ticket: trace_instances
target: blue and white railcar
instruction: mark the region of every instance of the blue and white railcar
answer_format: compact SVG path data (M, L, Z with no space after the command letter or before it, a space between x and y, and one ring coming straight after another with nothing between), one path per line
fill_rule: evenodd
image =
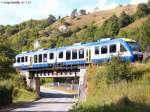
M105 39L101 40L95 43L94 44L91 50L92 54L91 55L91 60L93 64L94 62L94 64L102 62L111 60L112 56L116 56L119 55L123 60L128 61L134 62L135 60L135 56L134 56L132 48L129 46L128 42L123 39Z
M47 68L54 65L56 60L55 56L56 58L55 54L56 55L55 51L56 53L56 49L41 49L35 52L34 53L32 57L33 60L31 65L30 68Z
M77 43L72 46L65 47L59 48L57 50L57 64L60 65L79 65L84 64L86 63L86 59L85 54L86 56L85 48L86 50L85 45L85 43Z
M35 52L32 51L28 52L22 52L22 53L17 55L16 58L16 64L15 62L13 66L19 69L29 69L30 64L31 66L31 60L32 62L31 58L34 53Z
M93 63L93 64L97 64L102 62L111 60L112 56L116 56L119 55L123 60L128 61L134 62L136 59L142 60L142 53L140 49L140 47L136 42L136 41L129 39L124 39L120 38L116 39L105 38L107 39L102 39L96 42L86 43L77 43L71 46L64 47L60 48L48 49L41 49L37 51L28 52L20 54L16 56L16 62L14 65L14 67L21 69L38 68L47 68L52 67L55 65L59 66L74 65L79 65Z

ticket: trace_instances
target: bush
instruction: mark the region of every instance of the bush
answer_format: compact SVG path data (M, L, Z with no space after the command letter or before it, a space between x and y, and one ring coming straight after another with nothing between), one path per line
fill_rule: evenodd
M137 10L137 11L134 16L135 18L136 19L146 16L149 14L150 14L150 7L146 4L139 4Z
M128 25L132 22L132 18L127 14L124 12L122 12L119 18L118 23L119 21L119 26L120 28L124 27Z
M132 75L128 67L129 65L129 63L122 60L118 57L113 57L111 61L111 63L110 61L107 67L107 79L108 83L116 83L122 81L120 80L124 80L128 81L132 79Z
M13 78L13 84L15 87L22 88L26 88L27 86L26 81L26 77L24 76L18 75L14 75Z
M77 26L78 27L76 27L73 29L72 30L73 33L76 33L80 31L81 29L81 28Z
M40 84L43 85L47 83L50 83L54 81L53 78L40 78Z
M4 106L3 105L11 104L13 100L12 96L13 90L13 85L9 82L11 81L7 81L3 82L0 82L0 105Z

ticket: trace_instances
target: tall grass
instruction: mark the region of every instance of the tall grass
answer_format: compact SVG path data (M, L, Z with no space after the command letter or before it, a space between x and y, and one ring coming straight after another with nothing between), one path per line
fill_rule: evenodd
M73 112L150 112L150 63L144 64L137 63L135 64L130 64L129 67L132 74L135 78L131 81L127 81L123 80L117 83L113 83L109 84L107 82L107 66L100 66L102 67L95 66L93 65L89 67L87 75L88 75L88 94L87 101L83 103L79 103L78 105L74 107Z

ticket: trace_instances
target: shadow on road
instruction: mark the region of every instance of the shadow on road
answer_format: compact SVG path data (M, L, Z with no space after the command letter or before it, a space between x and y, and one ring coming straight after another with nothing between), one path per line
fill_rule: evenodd
M69 109L71 109L74 99L74 94L67 94L59 92L54 93L54 91L50 92L52 91L45 90L47 91L42 91L40 94L41 98L39 100L32 102L25 103L21 103L18 105L14 106L14 107L2 110L0 110L1 111L11 111L15 112L19 111L24 112L30 111L41 112L68 112ZM77 97L77 94L76 95Z
M56 93L52 93L40 92L40 97L43 98L74 98L74 95L77 96L77 94L68 94Z

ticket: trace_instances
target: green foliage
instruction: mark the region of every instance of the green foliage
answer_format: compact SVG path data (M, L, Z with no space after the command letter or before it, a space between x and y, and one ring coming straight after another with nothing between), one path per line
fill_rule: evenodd
M83 16L84 15L86 15L86 10L82 9L79 11L79 14Z
M40 78L40 85L45 85L43 84L54 82L54 79L52 78Z
M111 61L111 63L110 61L107 67L107 77L108 83L117 83L123 80L129 81L130 79L131 81L132 75L130 72L129 67L128 69L129 63L126 62L122 60L118 57L113 57Z
M37 32L36 31L32 29L33 30L29 29L27 29L21 32L17 35L14 36L10 39L9 39L11 42L13 48L18 50L19 51L31 50L33 46L32 45L32 44L37 37Z
M48 19L47 19L49 24L51 24L55 22L56 21L56 17L52 15L49 15Z
M77 14L77 9L75 9L71 12L71 16L73 20L74 19L78 13Z
M18 74L19 75L14 75L12 76L12 80L14 87L20 88L24 89L23 88L25 89L26 87L27 89L26 78L25 76L22 76Z
M0 35L3 35L5 32L5 27L2 25L0 25Z
M5 31L5 35L8 37L15 34L15 33L19 32L19 28L16 24L16 26L7 26L6 30Z
M3 105L1 106L11 104L13 100L12 96L13 90L13 85L9 82L11 81L3 81L5 82L0 82L0 105Z
M79 32L81 29L80 27L76 27L72 29L72 32L75 33Z
M118 36L119 37L125 37L130 38L136 40L140 44L143 51L144 51L148 48L146 47L149 46L150 40L150 29L149 31L150 25L150 16L148 16L146 21L138 28L132 29L133 30L121 31Z
M124 27L128 25L132 22L132 18L124 12L122 12L119 18L118 23L119 21L119 26L120 28Z
M34 101L38 99L38 95L33 91L25 90L27 89L21 89L21 88L17 90L17 94L13 97L14 100L12 101L16 103L17 102L30 102Z
M150 29L149 31L150 27L150 15L148 18L141 27L140 30L139 34L139 38L138 39L142 47L142 48L146 50L147 46L149 46L150 40Z
M148 0L148 4L150 4L150 0Z
M9 77L9 74L13 72L13 68L11 66L13 62L14 55L14 51L10 48L9 44L6 39L0 38L0 79L4 79Z
M109 19L105 21L103 25L98 29L95 36L96 36L97 39L98 37L101 38L112 37L117 35L120 29L118 21L118 17L115 15L113 15L113 16L109 18Z
M137 19L143 17L149 14L150 14L150 8L148 4L146 4L142 3L144 4L139 4L138 7L137 11L134 16L136 20Z
M107 84L107 67L110 65L98 66L93 65L88 68L87 75L87 87L88 85L87 93L86 102L80 102L76 105L74 106L73 110L70 111L73 112L149 112L150 110L150 95L149 97L150 91L150 67L149 69L150 63L144 64L136 63L134 64L129 64L128 66L133 74L136 75L143 75L138 78L136 78L131 81L127 82L128 81L123 81L116 83Z
M85 33L83 37L84 37L88 40L86 41L94 41L94 38L97 27L95 25L91 25L88 27L87 28L85 31Z

